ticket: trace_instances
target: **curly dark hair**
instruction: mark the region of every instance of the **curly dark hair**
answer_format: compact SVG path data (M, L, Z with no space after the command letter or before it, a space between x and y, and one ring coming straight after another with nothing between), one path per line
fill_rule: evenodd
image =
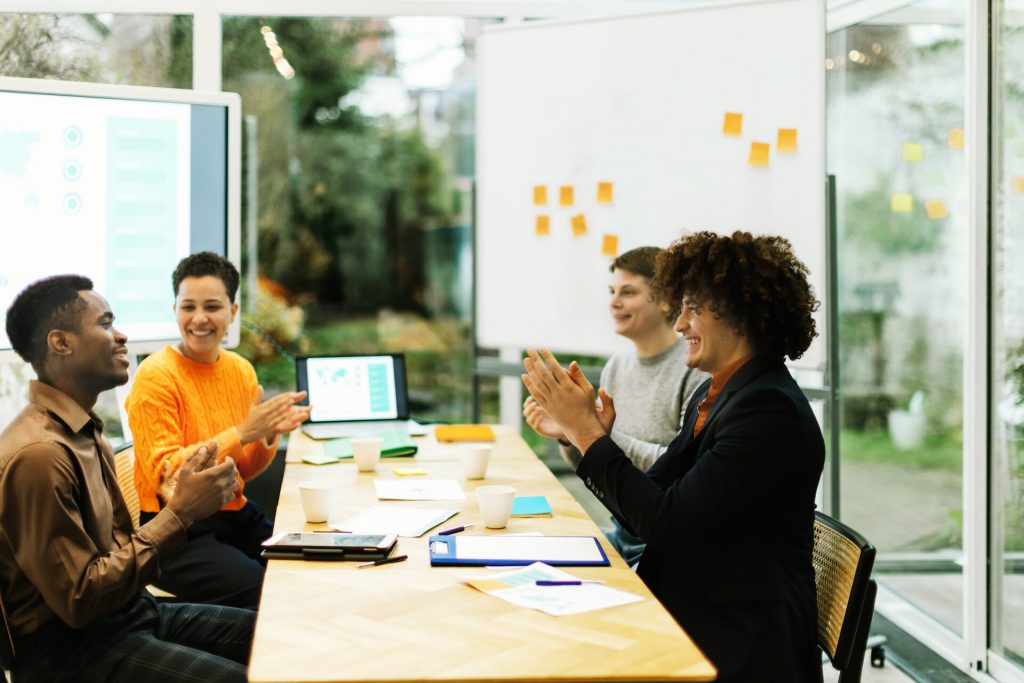
M15 353L38 369L46 356L46 338L51 330L58 329L78 331L82 312L89 306L78 292L93 289L93 282L87 277L71 274L53 276L33 282L18 294L6 313L6 331Z
M194 277L215 276L221 279L225 286L230 301L234 304L240 281L240 274L234 264L225 258L213 252L203 251L186 257L179 262L172 276L172 284L175 297L177 296L180 284L186 277Z
M748 337L758 353L780 360L785 356L795 360L801 357L817 334L813 314L820 306L808 281L808 269L794 254L790 242L782 236L754 236L747 232L736 231L730 237L704 231L682 237L659 256L653 285L666 300L681 302L684 296L691 305L708 308L717 318L724 320L739 333Z

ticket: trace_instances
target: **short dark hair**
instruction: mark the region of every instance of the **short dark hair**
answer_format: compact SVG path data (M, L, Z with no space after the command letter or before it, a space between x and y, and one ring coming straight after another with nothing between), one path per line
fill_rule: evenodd
M614 259L609 269L612 273L616 270L624 270L642 276L652 283L651 293L653 300L668 303L668 310L665 314L666 320L670 323L674 321L679 314L680 308L678 300L662 300L660 292L652 285L656 271L657 258L664 250L658 247L650 246L641 246L625 252Z
M20 357L37 368L46 357L46 337L52 329L78 330L82 313L89 305L78 292L93 289L93 282L87 277L71 274L53 276L33 282L18 294L6 313L6 331L13 348Z
M730 236L701 232L684 236L672 244L659 258L653 284L663 297L680 302L685 295L697 306L705 306L718 318L722 319L746 336L759 353L780 361L785 355L794 360L801 357L817 334L813 314L820 305L807 279L808 269L794 254L790 242L781 236L753 236L748 232L737 231Z
M213 252L203 251L186 257L180 261L174 271L172 278L173 291L176 298L181 282L188 277L194 277L215 276L221 279L225 286L230 301L234 303L238 289L240 280L239 270L229 260Z

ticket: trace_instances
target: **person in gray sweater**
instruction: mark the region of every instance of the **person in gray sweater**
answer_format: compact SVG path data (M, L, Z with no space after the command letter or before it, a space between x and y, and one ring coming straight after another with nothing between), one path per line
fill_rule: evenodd
M610 436L638 468L645 471L660 457L681 428L687 403L692 393L709 375L686 366L687 348L673 328L676 311L669 303L656 300L651 285L657 256L662 250L656 247L639 247L616 257L611 266L610 309L616 333L633 341L633 348L613 355L602 369L600 385L615 401L616 419ZM559 440L562 457L575 469L582 456L565 438L561 430L531 397L526 400L523 413L528 424L539 434ZM627 532L613 517L614 528L605 534L630 566L635 566L644 550L644 540Z

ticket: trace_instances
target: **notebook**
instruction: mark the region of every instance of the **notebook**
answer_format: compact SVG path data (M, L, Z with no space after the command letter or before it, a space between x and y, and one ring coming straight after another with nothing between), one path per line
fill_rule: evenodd
M373 355L300 356L296 358L296 374L297 390L309 392L304 404L314 406L309 419L302 427L303 431L312 438L319 439L373 435L385 430L398 430L410 435L426 433L421 426L409 419L407 389L404 356L400 354Z
M407 457L413 455L417 452L417 445L406 431L395 430L384 430L371 435L382 438L381 451L381 457ZM335 439L330 439L324 443L322 453L311 452L303 455L303 461L312 464L325 464L337 462L340 460L353 458L351 438L342 437Z
M466 424L462 425L439 425L435 430L435 436L437 440L442 442L465 441L494 441L495 437L494 433L490 426L474 424Z

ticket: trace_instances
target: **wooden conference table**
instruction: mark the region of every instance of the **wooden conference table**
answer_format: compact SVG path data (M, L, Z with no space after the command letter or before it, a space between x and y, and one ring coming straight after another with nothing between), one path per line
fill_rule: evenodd
M372 478L393 478L392 465L420 466L433 478L456 478L467 494L467 501L379 503L417 507L461 508L461 512L438 528L481 522L472 489L485 484L515 485L518 495L545 495L553 510L553 517L513 518L505 530L470 529L462 534L536 532L548 535L597 535L611 561L611 567L569 567L565 570L582 578L604 579L608 586L645 597L641 602L570 616L555 617L507 603L465 585L457 574L488 571L478 567L430 568L426 534L418 538L400 538L396 553L408 554L408 561L356 570L353 562L269 561L256 628L248 679L255 682L330 681L398 682L413 681L477 682L524 681L712 681L716 670L616 553L578 503L511 428L499 426L486 480L465 480L456 445L439 444L431 437L421 438L417 458L383 459L376 473L358 473L352 460L320 466L301 463L301 455L323 447L297 431L291 436L275 531L327 529L326 524L305 523L296 487L300 481L327 478L340 484L330 518L340 521L377 504Z

